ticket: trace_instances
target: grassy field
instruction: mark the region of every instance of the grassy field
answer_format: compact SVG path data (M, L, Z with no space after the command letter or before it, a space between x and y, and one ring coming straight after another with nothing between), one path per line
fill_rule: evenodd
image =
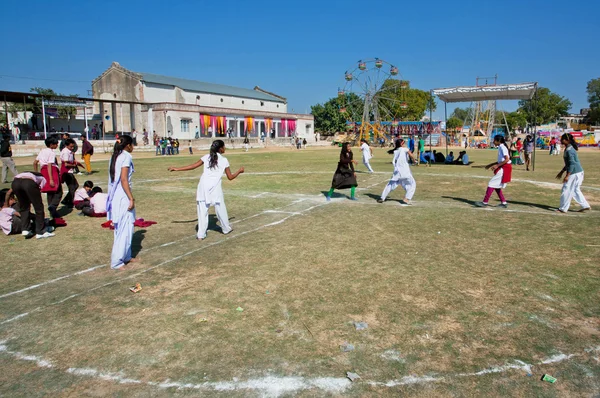
M159 222L146 229L135 228L134 249L142 263L121 272L108 267L113 234L99 226L105 220L66 214L67 227L58 229L53 239L25 240L20 236L0 236L3 278L0 284L0 396L8 396L370 396L595 396L600 393L600 238L600 151L581 151L580 157L586 173L583 191L594 210L583 214L572 211L564 215L553 213L559 202L560 184L553 178L562 167L562 158L539 153L535 173L517 167L506 193L510 208L475 208L473 202L481 200L491 173L480 167L496 159L495 150L471 150L472 167L438 165L413 167L417 189L412 208L398 205L404 191L397 189L383 205L375 203L392 172L391 156L377 148L372 163L375 174L358 173L358 202L347 200L348 191L337 192L329 204L324 197L336 166L339 149L227 151L233 172L243 164L247 173L222 185L234 233L222 235L213 215L206 240L196 241L195 191L200 171L169 173L167 167L192 163L198 156L157 157L134 152L135 170L133 187L138 217ZM107 162L101 159L92 165L99 171L90 179L106 188ZM555 385L539 380L545 372L558 378ZM139 282L144 289L135 295L128 289ZM367 322L368 328L357 331L354 322ZM353 382L346 378L347 371L361 376ZM30 164L33 159L20 159L19 164Z

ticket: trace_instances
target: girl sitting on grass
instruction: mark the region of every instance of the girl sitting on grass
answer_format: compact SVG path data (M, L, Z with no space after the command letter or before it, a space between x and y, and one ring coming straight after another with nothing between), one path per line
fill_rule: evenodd
M193 170L204 165L204 171L200 179L197 190L197 198L198 227L197 240L203 240L206 236L208 225L208 211L211 205L214 205L216 214L222 229L223 234L229 234L232 230L229 221L224 199L221 181L224 173L230 181L234 179L244 172L244 168L241 166L237 172L231 174L229 160L223 156L225 152L225 145L223 140L216 140L211 144L210 153L205 155L199 160L193 164L182 167L169 167L168 171L184 171Z

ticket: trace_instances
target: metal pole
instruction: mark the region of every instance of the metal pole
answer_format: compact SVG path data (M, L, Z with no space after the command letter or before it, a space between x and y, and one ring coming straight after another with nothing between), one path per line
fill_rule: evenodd
M86 106L84 106L84 117L85 125L86 135L86 139L89 140L89 133L87 117Z
M444 107L445 121L445 125L446 143L446 158L448 155L448 135L447 116L447 104L448 103L444 102Z
M8 107L6 97L6 95L4 95L4 102L5 102L4 106L6 121L6 126L8 130L10 127L8 113ZM10 135L14 137L13 135L12 128L10 131ZM15 144L17 143L15 139Z
M27 131L29 130L28 126L27 117L26 98L24 94L23 99L24 109L23 107L24 115L24 122L26 129L27 127ZM20 137L19 137L22 144L25 144L25 141L23 137L24 137L22 132L20 132Z
M535 108L534 104L535 98L535 93L531 101L531 107L530 109L532 114L533 124L533 135L534 145L532 159L532 171L535 171L536 150L537 142L537 134Z
M429 132L429 142L430 152L429 156L428 165L431 166L432 160L432 134L433 130L432 117L432 107L433 97L432 90L430 90L429 107L430 114L429 123L430 127L432 127L431 132L430 134Z
M47 137L46 117L45 110L45 108L44 99L42 96L42 115L43 119L44 135L44 139L48 138Z

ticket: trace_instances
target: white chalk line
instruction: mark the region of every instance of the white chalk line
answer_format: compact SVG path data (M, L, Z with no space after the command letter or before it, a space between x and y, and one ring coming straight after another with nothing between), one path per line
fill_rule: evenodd
M242 175L258 176L265 175L304 175L308 174L325 175L333 175L333 172L317 171L279 171L277 172L246 172ZM431 176L438 177L461 178L489 179L492 177L488 176L465 174L433 173L427 172L416 172L415 176ZM513 178L511 182L516 182L527 183L539 186L558 189L562 188L562 184L560 183ZM138 183L159 182L179 180L199 179L199 176L195 176L191 177L164 178L156 179L134 180L134 184ZM600 187L584 185L580 188L591 190L600 191ZM391 172L385 172L380 171L367 174L372 174L383 175L387 174L391 175ZM359 173L363 175L368 173Z
M109 265L108 263L98 265L79 271L36 284L14 291L0 295L0 299L1 299L32 290L67 279L72 277L81 275ZM280 210L298 203L304 201L302 200L297 200L291 203L272 210L267 210L242 219L231 222L232 225L249 219ZM140 254L160 248L175 244L195 238L195 236L188 236L184 238L170 242L165 243L145 249L141 250ZM0 325L6 322L11 321L9 320L0 323ZM10 318L13 320L16 318Z
M278 377L270 375L260 378L255 378L242 381L235 378L230 381L215 381L199 383L189 383L167 380L161 382L155 381L144 381L127 377L123 372L115 373L102 371L92 368L84 368L68 367L65 372L76 376L85 377L122 384L146 385L163 389L191 390L234 391L246 390L259 391L267 396L276 397L304 390L317 389L330 393L341 393L352 388L353 384L367 384L371 386L393 388L399 386L421 384L429 384L453 380L458 378L479 377L491 374L505 373L512 370L520 370L529 374L533 374L533 367L563 362L584 354L571 354L567 355L561 353L540 361L535 364L529 364L521 360L514 360L506 365L494 366L475 372L428 376L409 375L401 378L382 382L368 380L351 382L347 378L333 377L314 377L316 378L294 376ZM33 362L40 368L62 368L51 361L38 356L26 354L8 349L7 341L0 341L0 352L17 360ZM583 350L590 356L598 350L597 346Z
M153 270L181 259L216 245L259 231L263 229L281 224L287 220L298 215L302 215L327 203L323 203L312 206L296 214L290 214L280 220L266 224L260 226L250 230L241 232L231 236L226 235L225 239L210 243L180 255L164 261L158 264L145 269L111 281L95 287L91 288L79 293L73 294L63 299L51 303L42 307L38 307L30 311L0 322L0 326L23 318L35 312L39 312L46 308L63 303L72 299L124 281L144 274Z

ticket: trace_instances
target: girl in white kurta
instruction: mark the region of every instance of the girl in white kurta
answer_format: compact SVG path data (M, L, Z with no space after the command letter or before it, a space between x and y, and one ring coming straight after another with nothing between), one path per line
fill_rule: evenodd
M408 157L410 157L414 163L415 159L413 155L407 148L403 147L404 143L404 139L398 139L393 150L387 152L394 155L393 162L394 167L394 171L392 176L385 188L380 199L376 202L383 203L388 195L400 185L406 191L404 199L401 203L403 205L410 205L416 189L416 182L413 177L408 162Z
M131 189L131 177L134 171L133 163L131 153L133 150L133 144L131 136L123 135L115 145L114 151L110 161L108 186L107 213L108 220L111 220L114 226L114 240L111 257L111 268L118 269L133 261L131 248L134 230L135 214L135 201Z
M564 159L565 165L555 178L563 180L563 185L560 200L560 206L556 211L562 213L566 213L570 206L572 198L581 206L580 212L589 211L591 208L581 191L581 186L584 179L584 171L581 165L577 154L578 146L572 134L562 134L561 141L557 146L557 149L561 144L565 146ZM562 177L566 171L566 177Z
M370 160L373 156L373 152L372 149L367 142L366 139L361 139L362 144L360 148L362 153L363 163L370 173L373 173L373 170L370 164Z
M497 161L489 164L484 169L491 169L494 173L494 175L489 182L484 198L482 202L476 202L475 205L479 207L486 207L493 192L496 191L501 203L499 206L505 208L509 206L503 194L502 189L511 181L512 171L512 166L507 145L504 136L500 135L496 135L494 138L494 143L498 150L498 154Z
M169 167L168 171L184 171L193 170L204 165L204 171L198 184L196 202L197 200L198 226L197 239L201 240L206 237L208 226L208 211L211 205L214 205L216 214L221 226L222 231L225 235L232 231L229 222L222 189L222 177L224 173L229 180L233 180L240 174L244 172L243 166L235 173L231 173L228 160L223 155L225 152L225 145L223 140L216 140L211 144L210 153L204 156L194 164L179 168L175 167Z

